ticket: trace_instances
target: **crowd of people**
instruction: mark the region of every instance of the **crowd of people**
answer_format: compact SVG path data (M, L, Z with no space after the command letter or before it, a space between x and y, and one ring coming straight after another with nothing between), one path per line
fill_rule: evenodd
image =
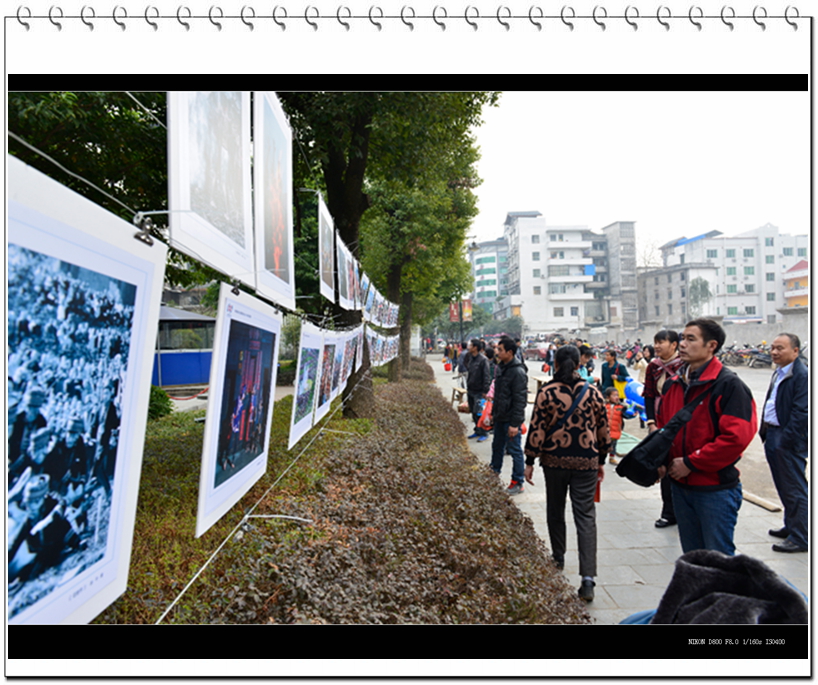
M459 346L449 344L443 354L466 389L475 430L468 438L483 442L493 428L491 468L499 475L506 453L512 457L511 495L523 492L524 482L533 485L534 465L538 460L545 477L547 523L554 562L562 569L566 547L565 506L569 494L577 531L581 581L579 596L589 602L594 596L596 569L595 499L606 459L617 464L616 445L622 434L625 415L622 388L632 374L642 383L646 426L650 433L661 429L683 408L692 410L692 419L680 428L656 476L662 491L662 510L655 527L677 526L683 551L710 550L735 555L734 532L743 496L737 464L757 431L761 434L773 479L784 506L783 526L768 533L781 540L771 547L782 554L808 551L808 504L806 473L808 421L808 375L799 355L801 343L796 335L785 333L775 339L771 352L776 368L762 409L757 412L752 392L736 373L722 365L717 356L725 341L724 328L709 318L691 320L682 331L658 330L651 345L629 345L626 360L613 345L604 351L599 370L594 368L593 349L582 340L559 341L548 350L541 370L553 374L536 395L524 446L525 412L528 399L528 368L519 339L504 336L495 343L474 339Z
M126 371L135 292L132 286L17 246L10 244L8 282L8 439L7 460L8 482L8 575L11 612L22 610L28 603L27 593L21 590L30 582L42 577L40 585L55 586L63 574L80 570L104 552L121 420L121 400Z

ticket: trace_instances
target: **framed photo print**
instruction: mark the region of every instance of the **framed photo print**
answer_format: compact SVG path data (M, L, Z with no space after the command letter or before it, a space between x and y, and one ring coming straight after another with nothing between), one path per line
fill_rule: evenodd
M332 383L335 359L335 352L337 344L337 340L335 335L329 332L325 332L323 338L323 347L321 357L321 363L319 375L319 384L314 419L314 423L327 414L331 405L332 395Z
M211 367L209 397L204 439L197 518L196 537L200 537L241 499L266 470L277 373L282 317L275 309L243 291L236 296L229 285L222 283L220 293Z
M253 257L253 217L251 203L250 92L226 91L206 92L169 92L168 97L168 117L170 234L175 248L255 288L255 261Z
M335 302L334 273L335 245L335 232L333 220L322 198L319 197L318 214L319 236L319 269L320 275L319 280L320 294L331 301Z
M254 96L254 198L255 208L257 289L258 293L290 309L295 309L295 291L292 204L292 133L283 110L275 94L271 92L256 92Z
M135 227L16 159L8 156L7 299L8 362L7 525L7 617L9 624L88 623L126 590L148 408L151 371L167 249L161 242L148 245L134 238Z
M304 321L301 328L300 347L293 402L293 407L288 449L292 448L309 430L313 424L314 410L318 387L318 373L323 351L323 333L321 329Z

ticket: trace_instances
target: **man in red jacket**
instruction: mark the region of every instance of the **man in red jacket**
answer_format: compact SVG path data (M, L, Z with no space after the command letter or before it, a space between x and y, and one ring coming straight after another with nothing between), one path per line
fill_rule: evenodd
M717 550L732 556L735 552L733 535L742 496L739 472L735 466L752 440L757 427L756 409L751 391L734 372L724 367L715 356L725 340L724 330L714 320L696 319L687 324L680 338L679 350L683 363L678 373L667 382L659 409L659 423L664 426L676 412L695 399L699 400L690 421L683 426L673 442L666 467L671 480L672 495L682 548L685 553L697 549Z

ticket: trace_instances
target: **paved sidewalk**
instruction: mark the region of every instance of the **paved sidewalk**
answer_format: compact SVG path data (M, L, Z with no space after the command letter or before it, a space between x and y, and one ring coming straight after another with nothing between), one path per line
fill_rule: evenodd
M658 487L642 488L616 475L614 465L607 465L597 512L598 542L598 571L594 601L587 606L597 624L615 624L635 612L656 608L673 574L675 560L682 554L676 526L658 530L653 524L661 512L661 495ZM782 526L782 513L770 511L747 500L747 492L740 510L735 536L737 552L762 560L809 597L809 553L787 554L772 552L771 545L778 540L767 534L767 530ZM535 486L526 485L524 492L513 497L520 509L531 518L537 531L550 550L550 545L546 522L544 480L541 469L537 468L534 476ZM566 508L568 550L566 556L564 573L573 584L579 586L576 534L569 503ZM451 398L454 381L451 373L446 373L438 357L431 355L428 361L435 371L437 383L447 400ZM474 440L469 441L473 453L483 462L491 463L491 443L490 439L479 444ZM502 475L504 485L510 483L511 457L505 457ZM469 435L472 428L471 415L459 414ZM536 389L532 380L530 390Z

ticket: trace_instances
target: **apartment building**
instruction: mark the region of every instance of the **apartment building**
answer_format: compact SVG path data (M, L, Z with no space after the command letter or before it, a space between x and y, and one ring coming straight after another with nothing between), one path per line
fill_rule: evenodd
M475 306L480 306L492 315L498 300L508 294L508 245L504 237L495 240L472 244L469 253L474 283L474 290L472 296L472 301Z

